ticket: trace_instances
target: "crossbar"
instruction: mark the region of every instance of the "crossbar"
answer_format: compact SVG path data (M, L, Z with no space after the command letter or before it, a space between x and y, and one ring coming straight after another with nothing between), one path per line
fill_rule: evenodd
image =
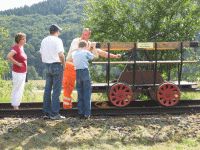
M134 48L135 48L134 42L110 42L110 50L123 50L125 51L130 50ZM180 46L181 42L156 42L157 44L157 50L176 50L180 49ZM139 42L141 45L142 43L144 47L143 48L139 48L139 44L138 43L136 44L136 48L142 50L155 50L155 44L154 42ZM184 42L183 43L183 48L194 47L193 44L194 46L194 42L186 41ZM101 49L107 51L108 49L107 44L109 43L99 43ZM195 42L196 45L195 46L197 46L200 44L197 42ZM152 43L153 47L149 46L147 46L152 44L150 43ZM145 46L146 44L146 48Z

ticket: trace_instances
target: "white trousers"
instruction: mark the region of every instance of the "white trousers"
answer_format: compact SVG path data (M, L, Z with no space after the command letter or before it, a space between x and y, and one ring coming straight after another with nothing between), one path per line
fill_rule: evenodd
M26 75L26 73L17 73L12 71L12 80L13 84L11 96L11 105L14 106L19 106L23 95L25 83Z

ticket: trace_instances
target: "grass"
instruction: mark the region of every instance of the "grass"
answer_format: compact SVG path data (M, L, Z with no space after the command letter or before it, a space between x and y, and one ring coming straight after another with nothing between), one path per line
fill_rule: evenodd
M41 102L43 101L43 97L45 81L43 80L29 80L27 84L26 82L25 91L23 97L22 102ZM3 85L5 86L1 87L0 88L1 93L0 91L1 96L0 101L2 103L8 103L10 102L11 86L11 81L4 81ZM185 99L189 100L194 99L200 99L200 92L181 92L181 99ZM102 93L92 93L92 100L95 101L104 101L108 100L107 95L108 94ZM75 102L77 99L77 93L75 90L72 95L72 96ZM141 99L148 99L148 98L141 95ZM63 99L63 95L61 93L61 100Z
M194 99L192 100L199 99L200 101L200 92L182 92L181 95L181 99L187 99L185 100L189 99L187 100Z

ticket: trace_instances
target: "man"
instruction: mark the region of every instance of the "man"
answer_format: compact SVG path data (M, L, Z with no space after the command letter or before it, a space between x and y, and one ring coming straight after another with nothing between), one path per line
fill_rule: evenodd
M66 63L64 72L63 87L64 96L63 103L63 108L68 109L72 108L72 92L74 88L75 84L76 77L76 73L74 65L72 61L72 52L78 49L79 42L82 40L86 41L88 45L87 46L95 56L96 58L99 56L107 58L108 57L108 53L100 49L96 49L93 45L93 49L91 50L90 48L92 47L93 43L92 44L89 40L91 34L91 30L88 28L84 28L81 36L74 39L73 40L70 47L66 60ZM121 56L122 55L116 54L110 54L110 58L120 58Z
M60 101L59 97L61 92L62 86L63 69L65 65L65 60L63 43L61 39L58 37L60 34L61 29L58 25L52 24L49 29L50 35L44 38L41 43L40 54L41 52L42 61L45 65L46 75L46 81L44 94L43 99L43 107L44 119L45 119L49 118L54 120L59 119L64 119L65 117L60 115L59 113L60 107ZM52 88L53 90L52 94L51 95Z

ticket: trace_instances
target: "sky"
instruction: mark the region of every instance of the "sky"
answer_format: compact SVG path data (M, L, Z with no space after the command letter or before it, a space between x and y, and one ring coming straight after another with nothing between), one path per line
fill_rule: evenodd
M24 5L31 6L31 5L41 2L46 0L0 0L0 11L1 11L14 8L23 7Z

